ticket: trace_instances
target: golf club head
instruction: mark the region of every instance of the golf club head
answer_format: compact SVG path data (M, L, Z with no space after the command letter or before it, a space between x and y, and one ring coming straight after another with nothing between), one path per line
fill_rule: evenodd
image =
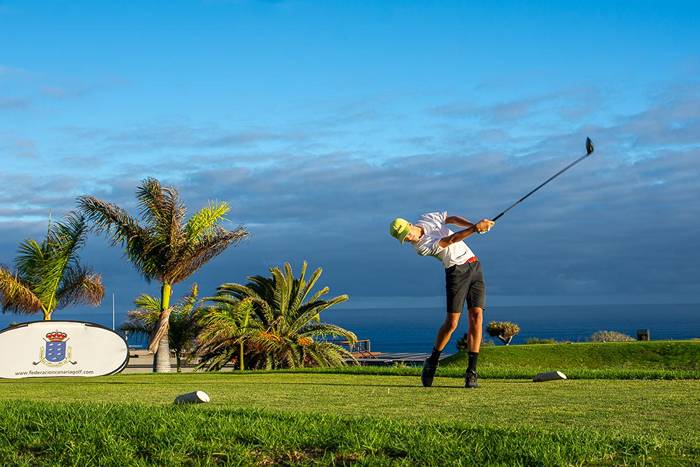
M594 150L594 146L590 138L587 137L586 142L586 147L587 155L588 155L592 154Z

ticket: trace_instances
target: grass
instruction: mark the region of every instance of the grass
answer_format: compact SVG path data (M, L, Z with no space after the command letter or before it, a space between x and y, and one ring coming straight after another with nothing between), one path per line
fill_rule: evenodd
M518 378L530 378L538 372L559 370L564 372L570 378L583 379L700 379L700 341L654 341L648 342L540 344L484 347L480 353L479 362L480 373L493 377ZM461 370L466 364L466 355L461 352L445 359L442 363L448 373Z
M553 344L483 347L480 358L481 389L467 391L461 386L465 360L461 353L444 360L432 388L420 388L418 367L355 367L293 371L122 375L92 378L2 380L0 388L0 465L70 464L75 465L196 465L219 464L246 465L296 464L511 465L700 464L700 341L677 342ZM202 389L213 398L210 404L182 407L171 404L176 395ZM529 380L536 372L558 369L575 379L536 384Z
M700 379L700 370L631 369L614 368L594 369L587 369L554 367L564 371L569 379L643 380L657 380ZM390 376L419 376L422 369L418 366L400 366L350 366L339 368L309 368L274 371L276 373L344 374ZM532 379L535 374L546 371L550 371L554 368L544 366L502 367L489 367L479 364L479 375L484 378L501 379ZM442 362L437 374L442 377L457 378L464 378L465 366L461 361Z
M565 381L538 384L523 380L483 380L480 390L466 391L455 378L437 378L434 388L421 388L416 377L333 374L249 373L235 374L124 375L87 379L40 379L0 382L0 464L179 464L230 463L234 464L311 463L501 464L546 465L646 463L674 464L700 462L700 380L616 381L597 380ZM190 407L172 407L175 394L201 389L211 395L213 403Z
M600 343L540 344L482 347L479 358L479 375L488 378L517 379L531 379L536 373L558 370L563 371L570 379L700 379L700 341L653 341L652 342ZM420 368L404 366L394 367L370 366L355 366L336 369L313 368L289 371L297 372L411 376L420 375ZM438 375L446 377L463 377L466 364L466 355L460 352L442 360Z
M480 368L509 368L514 367L540 369L538 368L555 369L565 368L595 370L633 370L700 371L700 341L652 341L648 342L575 343L557 344L534 344L503 346L487 346L482 348L480 359ZM467 358L462 352L446 359L444 364L463 366Z
M0 459L11 464L35 464L44 463L74 465L108 464L113 465L179 465L223 463L232 464L284 465L309 463L338 464L352 463L378 465L394 463L428 465L482 465L490 463L513 465L566 465L582 463L614 463L647 462L659 460L659 446L639 438L625 438L569 429L558 432L545 432L529 429L479 427L456 424L412 423L389 419L346 418L336 416L282 415L252 410L199 410L193 407L186 408L127 406L120 407L24 403L2 408L7 425L6 437L13 439L14 445L0 447ZM669 461L684 459L683 453L664 453ZM55 424L55 418L68 419L67 423Z

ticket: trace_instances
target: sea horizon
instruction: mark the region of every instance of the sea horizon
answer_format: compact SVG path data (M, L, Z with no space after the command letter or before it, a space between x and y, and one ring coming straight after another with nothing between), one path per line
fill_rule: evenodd
M621 332L635 338L638 329L650 330L651 340L675 340L700 338L700 303L673 304L541 305L531 306L500 305L486 309L484 315L484 340L501 344L486 333L486 325L491 321L510 321L519 325L521 330L511 343L521 344L532 338L553 339L559 341L584 342L596 331L607 330ZM427 307L373 307L367 308L341 307L333 308L323 313L323 321L333 323L354 332L359 339L368 339L374 352L426 352L430 350L436 332L444 317L444 310L438 306ZM111 329L113 325L111 309L59 310L54 313L53 320L73 320L97 323ZM0 328L5 329L9 324L41 320L41 314L27 315L5 313L0 316ZM467 326L466 319L462 319L445 351L450 354L456 351L456 341L466 333ZM127 311L116 311L114 315L114 328L118 330L127 317ZM659 313L659 306L665 307L663 313ZM131 341L131 345L143 343Z

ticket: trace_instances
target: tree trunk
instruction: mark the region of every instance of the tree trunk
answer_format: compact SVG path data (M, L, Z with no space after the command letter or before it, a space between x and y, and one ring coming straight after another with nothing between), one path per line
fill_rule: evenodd
M161 314L158 325L154 333L153 339L149 346L149 351L155 352L154 359L154 372L170 372L171 368L170 363L170 354L168 330L169 328L169 318L171 310L169 306L169 302L171 293L171 288L170 284L163 282L161 289Z
M240 353L239 362L240 371L244 371L244 344L242 340L239 344L240 345L239 349Z
M513 338L513 336L511 336L505 337L501 335L497 335L498 339L502 341L505 345L509 345Z
M158 348L154 356L153 371L157 373L167 373L171 372L170 355L169 340L166 335L166 337L161 339L158 344Z
M176 361L176 369L177 373L180 373L181 371L181 359L180 352L175 351Z

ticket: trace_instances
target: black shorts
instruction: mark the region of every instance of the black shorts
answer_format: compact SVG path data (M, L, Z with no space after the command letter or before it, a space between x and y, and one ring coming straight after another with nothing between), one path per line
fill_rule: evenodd
M474 262L457 265L445 269L445 274L447 305L447 313L462 312L465 300L468 308L478 307L483 308L485 304L485 285L479 260Z

